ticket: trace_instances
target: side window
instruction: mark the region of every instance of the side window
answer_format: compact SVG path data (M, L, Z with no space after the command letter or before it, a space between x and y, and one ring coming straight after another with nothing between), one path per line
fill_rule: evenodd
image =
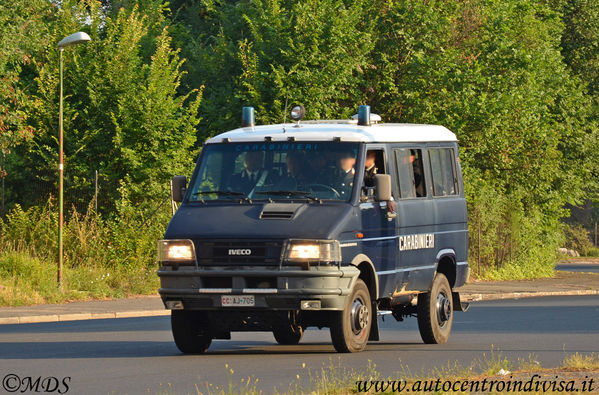
M449 148L429 148L429 155L433 185L433 192L434 196L444 196L457 195L458 193L457 180L455 176L455 163L453 149Z
M417 198L426 196L426 183L425 181L421 149L415 149L403 148L394 150L395 156L395 160L397 171L400 190L400 198Z
M368 149L366 154L365 163L364 186L367 187L375 187L375 176L378 174L386 174L387 172L385 168L385 157L383 149Z

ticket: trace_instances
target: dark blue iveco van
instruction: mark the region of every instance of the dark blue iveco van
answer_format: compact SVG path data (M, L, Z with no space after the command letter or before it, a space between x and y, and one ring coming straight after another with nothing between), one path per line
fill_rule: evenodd
M332 342L337 352L363 351L368 341L379 340L377 317L389 314L399 321L415 315L424 343L444 343L449 339L454 312L467 309L456 290L466 282L469 272L467 257L467 216L456 136L444 126L384 123L364 105L354 120L328 121L301 121L305 109L298 105L292 109L293 124L254 126L253 108L245 107L242 127L216 136L206 141L189 184L184 176L173 177L173 199L182 202L158 245L160 294L167 309L171 310L172 331L176 345L184 353L203 353L214 339L230 339L231 331L272 331L278 344L298 344L306 327L330 328Z

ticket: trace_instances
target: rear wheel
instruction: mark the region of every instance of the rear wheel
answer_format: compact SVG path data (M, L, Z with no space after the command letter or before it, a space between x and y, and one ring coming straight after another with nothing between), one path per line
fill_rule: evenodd
M418 325L421 336L424 342L428 344L439 344L446 343L449 338L452 326L453 318L453 304L451 288L445 275L441 273L437 273L434 278L432 287L430 292L426 293L422 293L418 295L417 313Z
M171 310L171 326L174 339L176 345L181 352L187 354L200 354L205 352L211 344L212 339L209 333L209 326L205 316L202 312L198 311L180 310Z
M344 310L339 312L334 312L330 328L331 338L336 351L345 353L362 351L366 347L373 319L372 305L369 291L365 283L360 279L358 279L348 299Z

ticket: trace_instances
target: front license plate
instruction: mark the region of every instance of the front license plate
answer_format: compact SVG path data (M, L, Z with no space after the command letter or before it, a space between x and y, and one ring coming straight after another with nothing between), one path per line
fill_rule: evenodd
M240 306L255 306L255 300L254 295L245 295L241 296L221 296L221 303L223 307Z

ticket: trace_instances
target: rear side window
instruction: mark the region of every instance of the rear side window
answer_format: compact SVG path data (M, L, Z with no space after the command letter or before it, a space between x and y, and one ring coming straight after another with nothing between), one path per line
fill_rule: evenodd
M449 148L429 148L428 152L430 161L433 189L433 196L446 196L457 195L458 191L454 155L453 149Z
M395 156L395 160L397 171L400 190L400 198L404 199L424 197L426 196L426 185L423 166L422 155L422 149L417 149L403 148L394 150Z

